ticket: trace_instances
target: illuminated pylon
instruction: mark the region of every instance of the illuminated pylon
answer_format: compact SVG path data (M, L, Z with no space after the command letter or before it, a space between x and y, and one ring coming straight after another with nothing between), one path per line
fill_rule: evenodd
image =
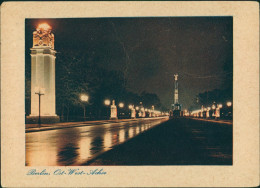
M51 27L45 23L44 24L40 24L37 28L33 33L33 47L29 50L31 50L31 113L29 117L30 121L37 121L39 115L41 116L42 122L55 122L59 121L59 117L56 114L56 106L55 83L55 61L56 55L55 57L56 52L54 49L54 35L51 31ZM38 99L37 90L42 88L44 89L44 93L41 97L40 104ZM41 108L39 111L39 107Z

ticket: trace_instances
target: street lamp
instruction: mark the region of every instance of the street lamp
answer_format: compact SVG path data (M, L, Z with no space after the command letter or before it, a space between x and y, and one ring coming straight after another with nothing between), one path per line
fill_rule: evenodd
M124 103L119 103L119 107L122 108L124 107Z
M212 116L216 116L216 107L214 103L212 106L213 113L212 111Z
M89 96L85 94L81 94L80 96L80 100L84 103L88 102ZM83 104L84 114L84 121L86 118L86 108L85 104Z
M140 108L137 106L135 107L136 113L136 117L139 117L140 113L141 112L137 113L137 110L138 112Z
M40 99L42 94L43 96L45 92L45 88L35 87L35 95L36 93L39 97L39 112L38 125L40 129L41 123L40 111L41 107L40 106L41 102Z
M88 95L82 94L80 96L81 101L86 102L88 101L89 97Z
M118 117L119 117L121 113L121 117L124 115L122 111L122 110L118 109ZM123 109L122 108L124 107L124 103L121 102L118 104L119 108Z
M104 103L107 107L107 117L109 120L109 106L111 102L109 99L106 99L104 102Z
M232 118L232 110L231 105L232 107L232 102L228 101L230 102L226 102L228 103L226 104L228 108L227 109L227 118Z
M110 105L111 101L107 99L104 101L104 103L107 107L108 106Z
M227 102L227 106L229 107L233 104L231 102Z

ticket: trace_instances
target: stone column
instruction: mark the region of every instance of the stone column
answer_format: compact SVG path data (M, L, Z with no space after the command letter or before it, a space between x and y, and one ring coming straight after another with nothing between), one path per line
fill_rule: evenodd
M136 112L134 106L131 110L131 119L135 119L136 117Z
M220 108L217 107L216 109L215 118L218 119L220 118Z
M115 104L115 100L113 100L112 103L111 108L110 106L111 110L110 119L113 120L118 119L117 114L117 108Z
M141 117L143 117L144 119L145 115L145 111L144 107L141 107L140 112L141 110Z
M155 117L154 109L155 111L154 106L154 105L152 105L151 114L152 117Z
M210 116L209 112L210 110L211 109L207 109L206 114L206 118L209 118Z

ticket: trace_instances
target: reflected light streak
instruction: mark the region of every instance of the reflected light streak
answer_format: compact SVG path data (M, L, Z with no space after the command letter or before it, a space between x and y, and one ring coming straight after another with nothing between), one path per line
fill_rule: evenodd
M140 132L140 127L136 127L136 134L138 135Z
M132 126L129 130L129 138L132 138L133 136L133 128Z
M118 132L113 132L112 135L112 144L113 146L118 144L119 142L119 137Z
M53 166L57 165L57 146L55 142L55 139L53 140L47 138L52 138L52 136L57 131L53 131L52 134L40 133L34 133L26 134L26 160L26 164L29 166Z
M90 151L91 145L91 141L90 137L84 137L86 138L81 138L78 144L79 150L78 148L79 156L77 159L77 162L80 163L84 162L90 157L91 157Z
M120 129L119 134L119 141L120 143L124 142L125 138L124 140L124 130L122 129Z
M57 149L54 147L50 146L50 144L46 143L40 143L36 145L35 149L31 148L30 150L28 146L27 145L26 158L26 162L28 166L53 166L57 165L56 157L57 155Z
M112 137L111 132L107 132L104 137L104 148L105 150L109 149L112 145Z

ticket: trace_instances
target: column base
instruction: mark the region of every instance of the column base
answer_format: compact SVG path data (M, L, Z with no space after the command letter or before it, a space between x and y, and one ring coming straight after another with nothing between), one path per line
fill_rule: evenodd
M118 118L116 117L110 117L110 120L118 120Z
M40 119L42 124L56 123L60 122L60 117L56 115L57 116L41 116ZM31 116L26 116L25 122L27 123L25 124L37 124L39 121L39 116L33 116L29 115Z

